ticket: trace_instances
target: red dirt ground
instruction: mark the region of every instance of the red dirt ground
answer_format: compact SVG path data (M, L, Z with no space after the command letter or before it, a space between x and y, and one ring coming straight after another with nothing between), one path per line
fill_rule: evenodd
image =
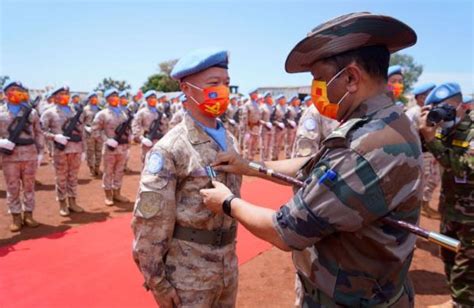
M40 183L37 183L35 218L43 224L35 229L26 228L20 233L11 233L8 229L10 221L5 202L6 194L3 173L0 174L0 246L17 243L22 240L37 238L52 233L62 231L84 224L101 221L121 216L132 211L133 203L125 204L108 208L103 205L103 193L100 179L93 179L89 175L84 161L80 171L80 179L78 203L86 209L87 213L64 218L58 215L58 205L55 200L54 181L54 172L50 163L40 167L37 178ZM240 276L238 300L238 307L292 307L294 300L294 273L290 254L273 248L240 267ZM443 303L449 299L449 292L446 286L443 270L443 265L439 257L439 252L437 246L419 238L410 272L410 275L414 283L416 291L416 307L422 307ZM124 180L123 194L131 199L135 198L141 165L138 146L133 146L129 167L133 170L132 174L127 174ZM439 230L439 222L422 217L421 226L431 230ZM436 193L432 207L437 208L437 193ZM247 177L246 181L252 181Z

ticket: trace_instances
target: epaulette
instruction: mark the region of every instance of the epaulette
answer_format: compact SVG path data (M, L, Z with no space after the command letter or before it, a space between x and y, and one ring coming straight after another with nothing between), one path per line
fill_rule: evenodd
M337 147L343 147L347 145L346 142L347 136L349 132L361 126L362 124L367 122L369 118L355 118L349 120L341 125L332 132L323 142L324 146L332 148Z

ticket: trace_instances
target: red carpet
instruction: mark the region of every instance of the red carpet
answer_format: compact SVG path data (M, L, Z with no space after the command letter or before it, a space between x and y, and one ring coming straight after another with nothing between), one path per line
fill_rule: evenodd
M0 308L40 307L154 307L155 303L150 294L142 288L143 279L133 261L131 254L132 235L130 225L130 214L128 216L83 226L35 240L24 241L12 246L0 247L0 281ZM290 189L264 181L252 179L244 182L243 195L246 200L277 209L292 195ZM237 251L240 265L270 248L270 244L264 242L256 238L243 228L239 228Z

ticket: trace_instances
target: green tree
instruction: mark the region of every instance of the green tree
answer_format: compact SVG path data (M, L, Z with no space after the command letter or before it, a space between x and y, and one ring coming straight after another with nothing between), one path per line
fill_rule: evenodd
M402 66L403 70L403 75L405 90L405 92L410 91L415 83L417 82L419 77L423 71L423 66L415 62L413 57L409 55L396 53L391 56L390 61L390 66L394 65L398 65Z
M141 88L142 91L145 92L149 90L154 90L162 92L171 92L180 90L178 81L173 80L170 76L171 72L178 60L169 60L159 64L159 73L151 75L145 83Z
M3 76L0 76L0 88L2 88L5 83L9 78L10 80L10 77L5 75L1 75Z
M101 91L103 92L112 87L116 88L120 91L128 90L132 88L131 87L126 81L115 80L110 77L108 78L104 78L98 85L94 90L95 91Z

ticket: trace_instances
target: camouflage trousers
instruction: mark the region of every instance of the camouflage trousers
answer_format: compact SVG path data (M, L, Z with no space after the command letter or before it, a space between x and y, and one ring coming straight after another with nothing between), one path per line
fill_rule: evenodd
M295 128L288 128L287 130L285 147L285 151L286 159L292 158L291 157L293 148L296 136L297 129Z
M277 127L278 128L275 128L274 140L273 144L272 157L273 160L278 160L279 154L282 149L283 148L286 134L286 129L281 129Z
M253 160L256 154L257 149L259 141L259 135L251 132L246 132L243 139L244 139L244 149L245 157L246 159Z
M223 308L232 308L236 306L236 301L238 285L238 279L234 279L236 280L226 287L222 286L222 287L216 289L204 290L184 290L176 289L178 297L180 298L182 305L179 307L200 308L216 307Z
M121 151L118 149L112 152L107 150L103 156L103 164L104 168L103 177L103 186L104 190L109 190L120 189L122 185L122 181L124 174L124 169L126 164L127 156L127 151Z
M423 201L429 202L432 198L432 195L436 187L440 182L440 174L439 165L433 155L429 152L423 152L424 177L424 181L425 185L423 189Z
M78 176L79 170L81 163L81 157L82 153L57 153L60 151L56 151L53 157L53 162L55 170L57 200L64 200L68 197L76 198L77 194Z
M33 212L35 205L35 178L37 167L37 160L32 160L30 161L21 161L7 162L3 163L3 171L6 184L7 195L6 202L11 214L18 214L22 212L22 204L20 196L21 188L23 189L23 211Z
M474 307L474 222L467 223L463 223L443 218L441 225L441 233L457 239L461 241L461 247L460 251L456 253L443 248L441 248L441 254L445 267L445 272L453 301L460 307Z
M270 130L265 127L262 128L261 139L261 143L260 147L261 153L261 160L264 161L268 161L272 159L271 155L272 150L273 136L274 138L273 130Z
M86 140L86 145L87 151L86 149L87 164L90 169L99 169L101 163L103 142L100 140L95 139L97 138L87 137Z

